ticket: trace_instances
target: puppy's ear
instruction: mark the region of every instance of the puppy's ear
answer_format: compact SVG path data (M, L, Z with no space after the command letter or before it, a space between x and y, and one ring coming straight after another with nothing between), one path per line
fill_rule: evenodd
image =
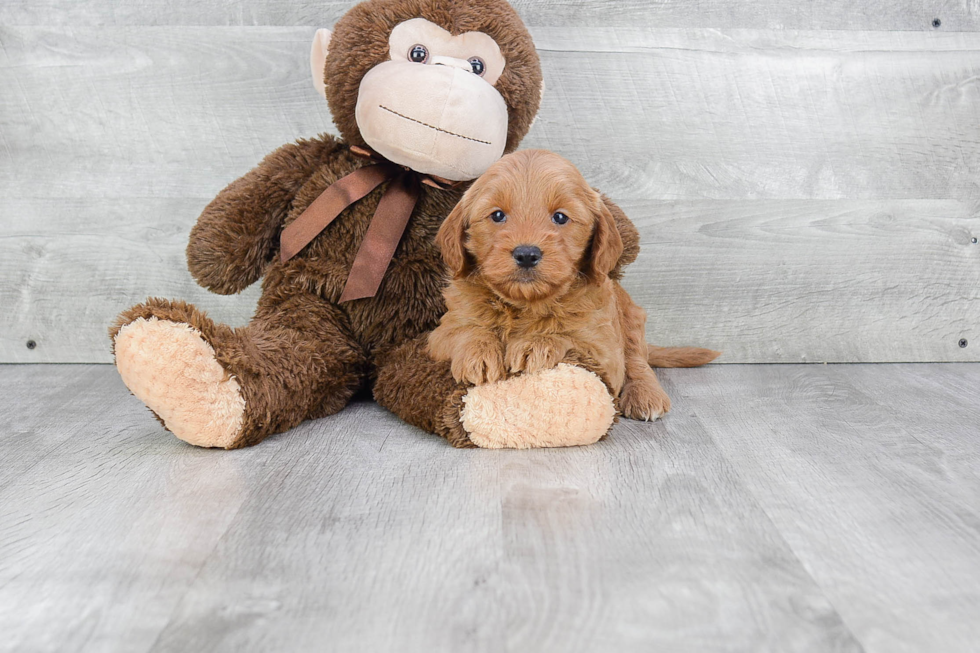
M597 285L604 283L608 276L615 268L624 250L624 244L612 213L599 194L595 193L593 210L595 218L595 225L591 242L584 259L583 270L586 276Z
M469 256L465 249L466 231L469 220L468 196L464 196L441 225L435 240L445 262L452 272L455 278L460 278L469 273Z

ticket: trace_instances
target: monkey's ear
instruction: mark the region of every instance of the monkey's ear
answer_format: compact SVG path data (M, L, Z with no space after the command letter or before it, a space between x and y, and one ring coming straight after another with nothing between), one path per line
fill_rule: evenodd
M445 220L438 231L435 241L441 252L444 260L455 278L460 278L469 273L469 256L465 249L466 233L469 212L467 199L465 195Z
M539 93L539 102L538 109L534 116L528 129L530 130L536 123L540 115L541 110L541 106L543 103L543 99L546 91L546 87L544 79L542 79L540 88Z
M325 28L317 30L313 40L310 58L313 85L322 97L326 98L325 73L325 63L329 50L329 46L332 35L332 31Z

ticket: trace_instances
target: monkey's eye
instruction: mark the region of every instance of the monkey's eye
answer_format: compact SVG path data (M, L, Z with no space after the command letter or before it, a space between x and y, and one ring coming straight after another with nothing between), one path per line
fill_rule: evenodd
M468 62L471 66L473 73L477 75L482 77L486 71L486 67L485 63L481 58L477 57L473 57L468 60Z
M498 223L502 223L506 221L506 215L503 211L497 210L492 213L490 217L493 222Z
M428 49L424 45L416 44L410 49L409 56L409 60L415 63L426 63L429 57Z
M552 217L552 219L555 224L562 225L566 224L569 220L568 216L561 212L556 212Z

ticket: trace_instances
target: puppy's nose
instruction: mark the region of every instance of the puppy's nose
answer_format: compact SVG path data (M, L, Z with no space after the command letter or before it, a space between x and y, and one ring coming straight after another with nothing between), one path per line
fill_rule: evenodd
M534 268L540 261L542 257L542 252L538 246L522 245L515 248L512 253L515 260L519 267L526 269Z

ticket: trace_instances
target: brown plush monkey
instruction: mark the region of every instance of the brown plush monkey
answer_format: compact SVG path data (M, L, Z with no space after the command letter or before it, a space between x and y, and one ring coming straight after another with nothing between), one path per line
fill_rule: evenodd
M318 31L312 53L315 83L325 93L343 141L327 135L282 147L211 201L192 231L187 252L189 268L199 283L218 294L236 294L264 276L263 291L253 321L239 330L218 324L185 302L152 299L123 313L110 331L116 364L125 383L177 437L200 447L245 447L311 419L337 413L361 389L372 388L377 401L414 425L446 437L454 446L546 446L592 443L609 431L615 412L612 398L586 361L570 360L558 369L471 389L454 382L447 363L435 363L425 355L426 336L445 311L441 293L447 277L433 237L470 182L505 153L515 150L536 116L543 87L539 61L530 36L514 10L504 0L370 0L354 7L330 32ZM382 159L380 184L364 186L368 172L352 176L364 198L351 204L321 230L313 217L316 201L326 204L354 192L337 181ZM408 198L407 227L386 242L397 246L390 261L372 243L369 228L385 231L394 212L378 205L396 183L402 186L390 197ZM638 250L636 231L617 207L612 206L627 246L621 265L631 262ZM280 247L289 230L307 233L292 253ZM355 269L362 263L379 274L377 289ZM369 287L352 298L344 290L360 283ZM371 149L375 161L358 153Z

